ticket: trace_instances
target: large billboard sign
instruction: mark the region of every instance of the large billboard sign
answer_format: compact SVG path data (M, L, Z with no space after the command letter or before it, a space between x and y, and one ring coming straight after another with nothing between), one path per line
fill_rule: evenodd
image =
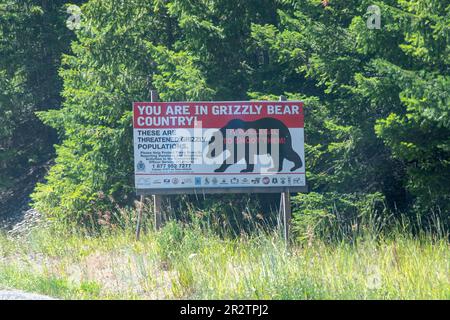
M304 122L303 103L292 101L280 102L243 102L138 102L133 104L135 178L136 188L140 194L216 193L221 192L281 192L282 190L301 191L305 190Z

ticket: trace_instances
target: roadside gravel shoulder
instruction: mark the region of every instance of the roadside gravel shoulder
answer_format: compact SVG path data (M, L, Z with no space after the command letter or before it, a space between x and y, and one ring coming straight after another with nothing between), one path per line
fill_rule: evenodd
M15 291L0 290L0 300L57 300L57 299L45 296L34 294L32 294L14 290Z

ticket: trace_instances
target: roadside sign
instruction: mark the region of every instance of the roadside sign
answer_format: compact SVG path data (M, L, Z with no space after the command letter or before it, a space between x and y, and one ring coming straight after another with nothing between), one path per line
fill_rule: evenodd
M135 176L136 190L140 194L227 193L248 193L259 192L278 193L287 190L294 192L306 192L304 141L304 122L303 103L298 101L248 101L241 102L136 102L133 106Z

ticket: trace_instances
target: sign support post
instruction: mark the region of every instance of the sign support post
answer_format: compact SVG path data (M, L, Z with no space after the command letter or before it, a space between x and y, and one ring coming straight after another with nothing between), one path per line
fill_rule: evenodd
M282 230L284 239L287 246L289 243L290 231L291 227L292 213L291 211L290 192L288 188L286 191L281 194L281 199L280 203L281 203L280 213L281 217L279 219L283 226Z
M136 230L136 240L140 240L141 225L143 212L144 202L145 199L143 195L141 195L139 204L138 209L137 223Z
M158 195L153 195L154 213L154 220L155 230L160 230L162 223L162 215L161 210L162 200L162 196ZM143 215L143 211L145 196L141 194L140 198L140 202L138 212L138 218L136 232L136 239L138 240L140 239L141 227ZM151 89L150 93L151 97L151 102L157 102L159 99L157 91Z
M292 217L291 207L290 196L290 191L288 187L281 195L281 201L280 201L282 208L281 206L280 211L279 210L281 216L279 220L283 225L283 234L286 245L290 244L289 243L290 230ZM286 101L288 99L284 96L280 96L279 102Z
M157 231L161 229L162 225L162 204L163 200L161 195L153 195L154 211L154 223L155 231ZM157 91L153 90L151 90L151 102L157 102L159 101L159 97Z
M162 226L162 209L161 211L162 205L162 196L160 195L153 195L154 209L154 226L156 231L160 230Z

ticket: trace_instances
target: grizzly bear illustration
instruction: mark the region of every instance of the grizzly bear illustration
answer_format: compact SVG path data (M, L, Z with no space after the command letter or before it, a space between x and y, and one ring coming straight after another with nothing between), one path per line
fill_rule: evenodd
M274 161L276 156L273 153L279 150L278 168L273 168L279 172L283 171L283 167L284 159L293 162L294 166L291 170L292 173L303 166L302 160L298 153L292 148L292 140L290 132L287 126L279 120L272 118L264 118L255 121L249 122L237 119L232 120L225 126L213 134L209 142L207 156L210 158L215 158L219 156L226 150L231 147L226 145L233 143L234 147L234 154L224 161L223 164L214 172L225 172L229 167L245 158L247 168L241 171L243 173L250 173L254 171L255 166L251 157L258 155L269 154ZM238 152L238 147L239 143L245 143L245 153ZM278 147L273 146L274 141L278 141ZM250 152L252 142L256 144ZM249 132L253 134L253 138L249 138ZM265 143L266 147L261 147L261 143ZM242 136L247 138L243 140Z

